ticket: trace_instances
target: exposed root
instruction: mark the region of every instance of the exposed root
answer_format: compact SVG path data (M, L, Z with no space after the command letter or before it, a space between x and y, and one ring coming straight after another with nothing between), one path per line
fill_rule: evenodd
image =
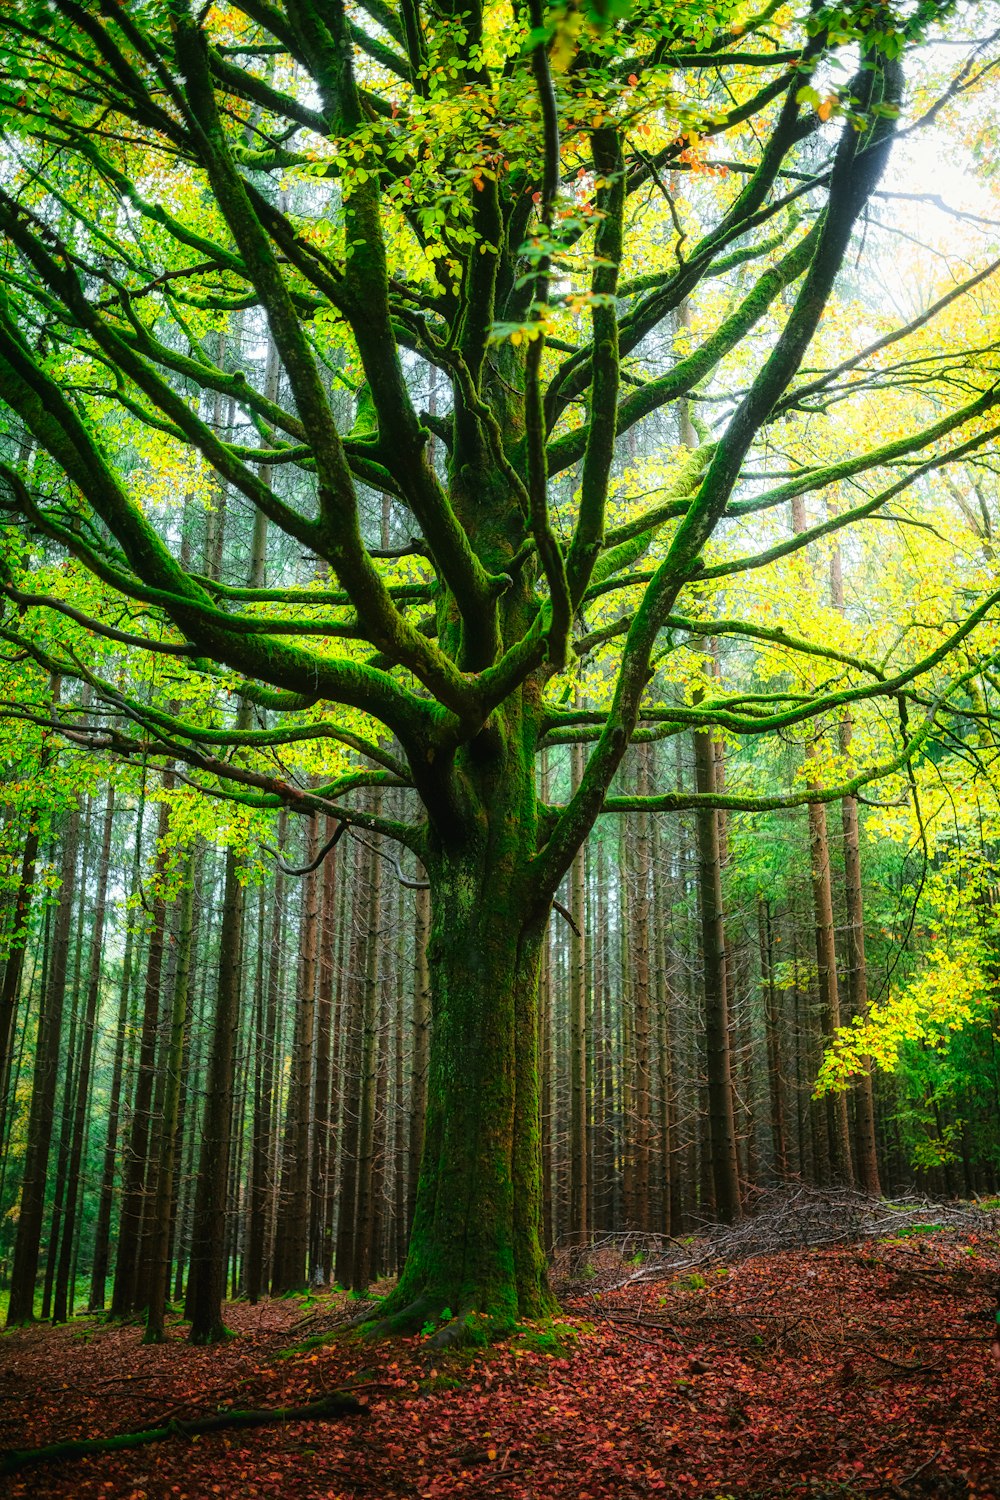
M355 1326L360 1326L370 1338L383 1338L395 1336L403 1336L419 1332L431 1315L432 1303L428 1297L422 1295L395 1311L391 1311L373 1319L370 1311L366 1313Z

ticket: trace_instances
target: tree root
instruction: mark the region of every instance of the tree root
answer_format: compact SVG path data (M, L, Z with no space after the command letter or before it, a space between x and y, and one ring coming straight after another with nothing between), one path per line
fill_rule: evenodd
M265 1409L231 1410L188 1421L172 1419L162 1426L102 1438L70 1440L33 1449L10 1450L0 1457L0 1474L10 1474L29 1466L137 1447L179 1436L196 1436L234 1427L251 1428L271 1423L333 1419L362 1411L363 1405L351 1395L334 1393L299 1406Z
M382 1338L405 1335L419 1332L431 1314L432 1304L428 1297L422 1296L406 1304L397 1310L373 1316L370 1311L358 1320L357 1326L361 1328L365 1335L372 1338Z

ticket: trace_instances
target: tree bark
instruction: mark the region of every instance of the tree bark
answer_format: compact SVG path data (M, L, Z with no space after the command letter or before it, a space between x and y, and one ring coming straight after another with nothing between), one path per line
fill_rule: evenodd
M63 1009L70 950L70 931L76 892L75 884L80 825L79 808L71 809L63 835L59 902L53 930L51 964L40 1007L35 1063L20 1207L14 1247L7 1326L33 1321L35 1284L37 1275L49 1155L54 1119Z
M189 1298L191 1319L190 1342L197 1344L215 1343L227 1335L222 1315L225 1284L226 1217L236 1037L239 1014L244 893L237 874L236 855L231 848L226 854L219 956L218 992L211 1042L193 1220Z
M570 1185L570 1242L580 1247L587 1242L590 1226L590 1188L588 1168L589 1133L589 1097L587 1087L587 1053L589 1036L588 1009L586 920L585 850L582 845L573 859L570 872L570 908L574 924L570 936ZM571 752L572 770L571 784L574 792L579 785L584 769L583 745L574 745Z
M272 1292L278 1294L306 1286L310 1217L310 1163L316 1006L316 962L319 919L317 871L313 870L304 877L300 941L299 994L295 1022L286 1121ZM312 864L319 851L318 819L311 818L308 827L306 865Z
M103 1311L109 1261L111 1217L113 1204L126 1037L131 985L135 932L135 922L127 920L116 1027L103 1162L99 1194L89 1301L89 1311ZM130 897L138 884L141 860L144 796L140 799L135 836L135 848Z
M161 800L158 817L157 846L153 877L156 889L148 950L138 1067L132 1113L132 1125L126 1152L124 1184L111 1311L112 1317L125 1317L136 1309L142 1222L151 1130L151 1110L155 1077L155 1066L166 917L166 903L160 891L168 862L169 803ZM163 790L169 791L174 781L170 771L163 776Z
M177 932L177 960L173 986L169 1036L165 1064L166 1075L160 1136L160 1158L156 1175L156 1191L151 1213L149 1288L145 1343L162 1343L165 1339L165 1313L169 1286L172 1206L175 1169L181 1143L178 1130L181 1083L183 1074L194 922L194 893L196 862L193 854L188 858Z
M725 1223L739 1218L741 1210L739 1176L733 1100L718 813L712 808L699 807L696 818L700 868L699 893L703 948L708 1087L709 1125L715 1212ZM698 793L712 795L716 789L716 757L711 735L700 731L694 735L696 783Z
M427 955L430 927L430 889L425 887L418 890L415 897L412 1050L410 1106L407 1225L409 1234L415 1209L420 1160L423 1144L427 1105L428 1069L430 1034L430 981Z
M826 812L824 803L809 803L810 848L818 979L821 1008L823 1040L827 1043L831 1042L841 1024ZM838 1090L827 1096L827 1122L830 1138L830 1155L833 1171L841 1181L853 1185L853 1175L846 1091Z
M370 904L366 917L369 927L367 941L361 1023L360 1085L358 1123L355 1241L351 1287L360 1292L366 1291L373 1275L376 1097L378 1084L382 905L382 860L376 853L371 866ZM376 809L380 806L377 793L373 802Z
M432 917L429 957L433 1019L426 1135L407 1261L396 1289L384 1303L385 1327L420 1327L428 1319L451 1317L439 1340L476 1338L553 1311L541 1241L542 1208L538 1054L538 978L549 904L533 894L530 872L536 842L534 769L510 750L507 775L502 774L502 749L475 768L478 806L490 806L490 816L457 825L447 840L429 834L423 858L431 881Z
M107 792L97 875L86 1000L84 1013L67 1184L67 1195L53 1305L53 1322L64 1322L72 1312L73 1291L70 1287L70 1275L76 1232L77 1213L82 1186L80 1181L90 1089L95 1029L99 1002L111 843L114 811L114 786L110 783Z

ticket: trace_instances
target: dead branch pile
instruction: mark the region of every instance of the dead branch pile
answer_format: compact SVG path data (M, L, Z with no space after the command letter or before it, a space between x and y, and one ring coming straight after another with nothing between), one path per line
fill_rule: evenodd
M802 1184L792 1189L782 1188L758 1192L749 1213L734 1225L711 1224L685 1239L640 1232L604 1236L583 1247L562 1248L555 1254L551 1274L554 1287L562 1293L577 1290L605 1294L639 1282L661 1281L709 1265L730 1265L762 1255L869 1240L922 1226L960 1233L1000 1234L1000 1209L973 1201L938 1201L914 1196L885 1200L847 1189L817 1189Z

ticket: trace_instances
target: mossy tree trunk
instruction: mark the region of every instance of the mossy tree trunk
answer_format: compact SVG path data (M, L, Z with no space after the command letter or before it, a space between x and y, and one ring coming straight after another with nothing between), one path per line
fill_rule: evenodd
M426 1128L408 1256L398 1288L385 1305L385 1315L397 1328L451 1316L454 1336L474 1335L478 1323L486 1332L550 1312L555 1307L547 1285L541 1233L542 1202L538 1054L538 980L548 907L533 900L532 863L536 846L537 812L532 758L515 745L481 747L486 764L471 768L467 783L473 802L451 838L430 837L424 859L431 884L431 929L428 949L432 1018Z

